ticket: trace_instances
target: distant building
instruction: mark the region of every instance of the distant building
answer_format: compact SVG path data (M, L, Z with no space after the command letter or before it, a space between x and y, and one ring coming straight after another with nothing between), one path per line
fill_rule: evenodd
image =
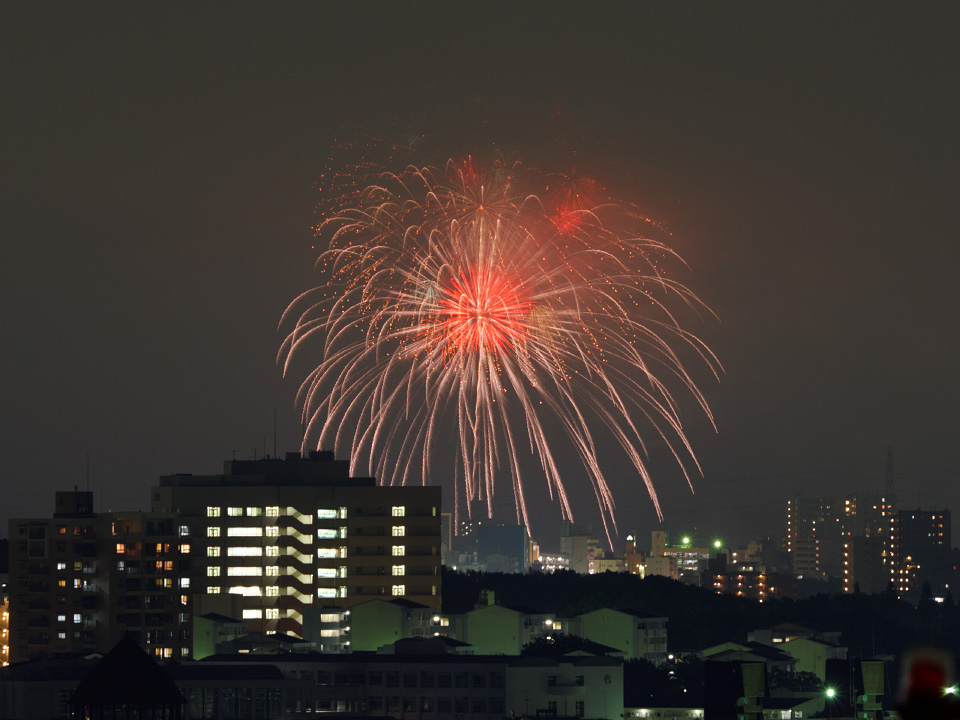
M892 534L893 545L895 549L894 562L895 569L894 586L899 596L916 601L924 582L929 582L934 592L942 591L949 582L952 566L950 561L951 545L951 514L949 510L901 510L896 513Z
M708 563L717 548L694 545L692 536L684 535L677 538L678 542L671 542L669 534L665 531L659 530L651 532L651 550L648 562L648 574L666 575L659 566L652 572L649 564L654 558L663 557L672 557L677 559L677 579L692 584L699 585L701 581L701 574L708 569Z
M334 460L332 453L313 452L306 456L291 452L284 458L225 462L224 474L207 476L181 475L164 476L151 492L154 511L176 512L197 539L200 552L196 592L208 595L234 595L242 598L242 618L250 631L302 634L304 610L316 606L347 607L373 599L406 598L438 610L440 606L441 500L440 487L378 486L373 478L350 478L348 462Z
M12 662L38 658L105 652L126 636L137 641L156 659L182 659L192 657L192 604L195 549L189 528L173 513L94 513L92 491L56 492L56 513L49 519L14 519L10 521L12 571L10 607L10 657Z

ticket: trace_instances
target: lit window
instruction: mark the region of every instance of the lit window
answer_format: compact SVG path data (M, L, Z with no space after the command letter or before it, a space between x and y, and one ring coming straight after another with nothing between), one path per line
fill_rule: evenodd
M58 635L58 639L65 640L66 638L66 633L64 632L59 632Z
M207 590L207 594L220 594L221 590L220 586L208 586Z
M81 614L77 613L76 612L73 616L73 623L75 624L79 624L82 622L82 618Z
M261 609L253 609L247 608L242 610L242 619L262 619L263 614Z
M318 519L335 519L339 516L335 509L317 509L317 515Z
M62 614L57 616L57 621L60 622L66 622L66 615Z
M391 591L394 596L400 596L405 594L405 585L401 584L397 584L392 586Z
M340 615L336 613L322 613L319 620L323 623L340 622Z
M126 551L126 547L125 543L117 543L116 546L116 553L119 554L124 554Z
M221 550L220 546L209 546L206 553L208 557L220 557Z
M317 554L318 558L336 558L338 555L338 550L331 548L324 549L318 549Z
M231 586L228 590L228 594L238 594L247 597L258 597L262 595L261 588L258 586Z
M345 507L340 507L339 512L339 517L344 520L347 516L347 508Z
M341 633L339 629L324 629L320 631L320 637L333 638L340 637Z
M180 544L178 547L179 552L182 554L189 554L191 549L191 548L190 544Z
M341 526L339 532L339 536L342 540L343 539L347 538L348 534L348 532L347 527L343 526Z
M278 551L280 550L278 546L266 546L266 557L279 557L280 552Z
M233 557L249 557L254 556L258 557L263 555L263 549L259 547L227 547L227 555Z
M58 588L59 587L64 588L67 586L67 582L65 579L61 579L57 581Z
M246 512L247 516L256 517L263 515L263 509L258 507L247 507Z
M279 527L275 526L269 526L265 528L265 535L268 537L279 537Z
M405 537L405 526L392 526L392 537Z
M221 568L218 566L207 566L207 577L219 577Z
M336 569L332 568L321 568L317 570L317 578L333 578L337 577L337 573Z
M179 528L179 537L186 537L190 535L190 531L189 526L185 525L181 525Z
M228 576L258 576L262 574L261 568L255 567L244 566L242 567L228 567L227 572Z
M279 609L275 608L267 608L265 611L265 615L266 619L270 620L279 618Z
M227 530L228 537L261 537L263 534L263 529L256 527L232 527Z
M318 529L317 533L317 537L321 539L332 539L337 537L337 531L333 529Z
M220 527L207 527L207 537L220 537Z
M239 507L228 507L227 512L228 516L234 517L238 517L243 515L243 508Z
M279 507L275 506L270 507L265 507L265 513L266 517L279 517Z
M332 588L319 588L317 591L317 596L321 598L336 598L336 590Z
M221 509L219 506L207 506L206 511L206 517L220 517Z
M279 596L279 586L267 586L265 589L266 596L270 597L274 597Z
M391 509L391 515L394 517L405 517L405 506L393 506Z
M347 558L348 556L348 551L346 546L341 546L339 550L339 557L342 558Z
M405 556L405 545L393 545L392 548L392 556Z
M392 565L392 575L396 576L400 576L405 575L405 565Z
M265 571L265 575L274 577L279 576L279 566L266 566Z
M58 562L57 565L57 570L65 570L66 568L66 563L64 562Z
M180 578L179 585L181 589L186 589L190 587L190 578Z

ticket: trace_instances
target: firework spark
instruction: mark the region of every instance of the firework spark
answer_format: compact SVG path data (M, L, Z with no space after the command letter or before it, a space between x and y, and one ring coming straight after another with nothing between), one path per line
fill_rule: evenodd
M510 475L518 522L529 525L522 454L537 456L551 498L558 498L564 518L574 518L556 449L558 436L577 454L599 505L608 536L614 527L615 504L598 455L597 432L614 438L643 482L658 514L663 516L647 464L646 434L652 432L666 442L690 484L689 466L698 467L682 425L674 389L690 394L712 422L708 405L680 359L690 348L716 376L719 365L708 347L681 326L672 308L706 309L688 288L667 276L665 268L679 259L661 239L661 229L630 206L596 199L602 192L594 181L543 173L497 158L486 171L470 160L448 163L442 171L411 166L399 173L385 173L347 202L341 201L318 225L318 235L327 245L317 261L325 282L295 299L284 314L280 327L292 325L278 355L286 375L294 356L315 339L322 343L322 361L304 378L298 396L306 426L304 443L348 451L354 468L365 467L385 483L429 482L433 456L455 445L455 474L466 499L484 499L491 514L497 475Z

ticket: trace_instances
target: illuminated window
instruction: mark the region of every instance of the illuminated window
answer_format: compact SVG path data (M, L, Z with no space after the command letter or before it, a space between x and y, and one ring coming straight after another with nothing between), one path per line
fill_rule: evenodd
M218 506L206 506L206 517L220 517L221 512L221 508Z
M317 591L317 596L321 598L336 598L336 590L332 588L319 588Z
M317 515L318 519L335 519L339 516L335 509L317 509Z
M405 594L405 585L401 584L397 584L392 586L391 591L394 596L400 596Z
M190 530L189 526L185 525L181 525L179 528L179 537L186 537L190 535Z
M189 554L191 549L191 548L190 544L180 544L178 547L179 552L182 554Z
M58 639L65 640L66 638L66 633L64 632L59 632L58 635Z
M58 562L57 565L57 570L65 570L66 568L66 563L64 562Z
M67 586L67 582L65 579L61 579L57 581L58 588L59 587L64 588Z
M62 614L57 616L57 621L60 622L65 623L66 621L66 615Z
M73 616L73 623L75 624L79 624L82 622L82 618L81 614L77 613L76 612Z
M242 619L262 619L263 614L261 609L254 609L246 608L242 610Z
M405 556L405 545L393 545L392 548L392 556Z
M207 566L207 577L219 577L221 569L219 566Z
M337 577L337 571L333 568L321 568L317 570L317 577L322 578L333 578Z
M318 558L336 558L338 555L338 550L331 548L325 549L318 549L317 554Z
M392 526L392 537L405 537L405 526Z
M348 532L347 527L343 526L339 528L339 536L342 540L343 539L347 538L348 534Z
M279 546L266 546L266 557L279 557L280 551Z
M209 546L206 553L208 557L220 557L221 551L220 546Z
M274 597L279 596L279 586L267 586L265 589L265 595L269 597Z
M279 507L275 506L270 507L265 507L265 517L279 517Z
M220 527L207 527L207 537L220 537Z
M347 558L348 556L348 551L346 546L341 546L339 550L339 557L342 558Z
M263 534L263 529L255 527L232 527L227 530L228 537L261 537Z
M263 509L258 507L247 507L246 512L247 516L256 517L263 515Z
M242 567L227 567L227 576L258 576L262 574L261 568L257 567L244 566Z
M396 576L400 576L405 575L405 565L392 565L392 575Z
M268 537L279 537L279 527L275 526L269 526L265 528L265 535Z
M233 557L250 557L254 556L258 557L263 555L263 549L259 547L227 547L227 555Z
M186 589L190 587L190 578L180 578L179 583L179 587L182 589Z
M227 512L228 516L234 517L238 517L243 515L243 508L239 507L228 507Z
M220 586L208 586L207 591L208 594L220 594L221 590Z
M228 590L228 594L238 594L247 597L258 597L262 595L261 588L258 586L231 586Z
M343 519L347 517L347 508L345 507L340 507L339 512L339 516L342 520Z
M333 529L318 529L317 533L317 537L321 539L332 539L337 537L337 531Z
M341 633L339 629L324 629L320 631L320 637L333 638L340 637Z
M116 546L116 553L119 554L124 554L126 551L126 547L125 543L117 543Z
M336 613L322 613L320 617L320 622L324 623L339 622L340 620L340 615Z
M267 608L265 611L265 615L266 619L270 620L279 618L279 609L275 608Z
M267 566L265 569L265 575L274 577L279 575L279 566Z
M391 509L391 515L394 517L405 517L405 506L393 506Z

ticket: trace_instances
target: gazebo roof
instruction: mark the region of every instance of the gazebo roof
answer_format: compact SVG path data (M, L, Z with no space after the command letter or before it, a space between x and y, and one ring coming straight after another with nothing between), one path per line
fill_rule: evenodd
M173 680L136 642L125 637L81 679L71 698L71 704L93 706L108 704L130 704L142 706L170 706L184 703L185 699Z

